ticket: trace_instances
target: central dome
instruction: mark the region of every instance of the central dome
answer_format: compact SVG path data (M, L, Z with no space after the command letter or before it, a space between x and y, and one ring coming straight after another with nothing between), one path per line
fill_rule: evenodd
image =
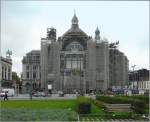
M88 37L88 35L80 29L78 23L78 19L76 15L75 13L72 19L72 23L71 27L68 31L63 34L62 38L64 38L70 36L83 36L81 37L85 36L83 37Z

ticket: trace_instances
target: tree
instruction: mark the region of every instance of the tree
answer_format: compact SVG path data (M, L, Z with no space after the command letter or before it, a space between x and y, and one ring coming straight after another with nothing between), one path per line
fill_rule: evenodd
M16 72L12 72L12 78L13 82L16 82L16 85L20 86L19 87L19 92L21 89L22 84L19 77Z

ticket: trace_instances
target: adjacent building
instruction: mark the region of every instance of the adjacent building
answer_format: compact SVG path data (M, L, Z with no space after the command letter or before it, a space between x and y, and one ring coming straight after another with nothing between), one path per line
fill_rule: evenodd
M41 84L41 76L40 61L40 50L32 50L32 51L26 54L27 55L23 57L22 64L22 84L23 82L22 86L22 90L23 94L25 92L29 92L30 88L31 88L31 84L33 85L32 88L35 89L39 89Z
M124 54L124 53L120 51L116 48L112 47L110 47L109 52L109 77L111 82L110 83L112 87L121 88L123 86L127 85L128 82L126 81L129 81L128 76L128 72L129 62L127 58Z
M5 59L5 57L0 57L0 61L1 65L0 63L1 66L0 75L1 73L0 78L1 87L6 88L11 88L13 83L12 80L12 60L8 55Z
M150 73L149 70L145 69L138 69L140 70L131 71L129 74L129 81L131 85L131 88L134 89L144 90L145 92L149 91L150 87L149 74Z

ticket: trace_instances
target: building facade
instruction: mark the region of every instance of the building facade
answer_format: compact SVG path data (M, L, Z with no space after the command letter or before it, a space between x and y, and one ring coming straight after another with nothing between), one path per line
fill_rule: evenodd
M149 70L145 69L138 69L140 70L131 71L129 74L129 81L131 85L132 90L133 89L144 90L144 92L149 91L150 87L149 72L150 74Z
M52 28L47 28L47 34L46 38L41 38L41 55L40 59L41 69L41 88L48 90L48 85L50 85L53 91L58 91L60 90L66 93L72 93L78 91L84 93L91 90L100 90L104 91L113 86L118 86L123 87L128 81L128 60L126 56L116 48L114 49L110 48L110 45L107 40L101 39L98 27L95 32L95 37L94 39L86 34L86 33L79 28L78 19L76 15L73 15L72 21L71 28L67 31L60 37L56 40L56 29Z
M29 92L31 87L31 83L32 84L32 88L35 89L39 89L41 84L41 76L40 61L40 50L32 50L32 51L26 54L27 55L23 57L22 64L22 84L23 82L22 87L23 85L22 90L23 94L25 92Z
M12 83L13 85L12 80L12 59L11 58L7 56L6 58L4 57L0 57L1 68L0 73L1 71L0 75L1 73L0 77L1 87L5 88L9 88L12 87Z
M110 73L109 77L111 82L110 83L112 87L121 88L123 86L127 85L128 82L126 81L129 81L128 72L129 62L127 58L124 54L125 53L120 52L118 49L110 47L109 52L109 58L110 56L109 60L110 58L109 63L109 72L110 70L109 75Z

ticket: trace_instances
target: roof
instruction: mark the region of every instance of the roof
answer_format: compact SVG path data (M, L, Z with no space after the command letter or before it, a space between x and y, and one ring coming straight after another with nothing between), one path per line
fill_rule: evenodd
M88 38L87 34L78 27L74 27L72 26L68 31L64 33L62 37L73 35L76 35L87 36Z
M29 52L25 55L39 54L40 54L40 50L33 50Z
M78 23L78 19L74 13L74 15L72 19L72 24L70 29L63 34L62 38L75 35L77 36L81 36L88 37L88 36L85 32L80 29Z
M1 57L1 61L12 65L12 59L6 58L1 56L0 59Z

